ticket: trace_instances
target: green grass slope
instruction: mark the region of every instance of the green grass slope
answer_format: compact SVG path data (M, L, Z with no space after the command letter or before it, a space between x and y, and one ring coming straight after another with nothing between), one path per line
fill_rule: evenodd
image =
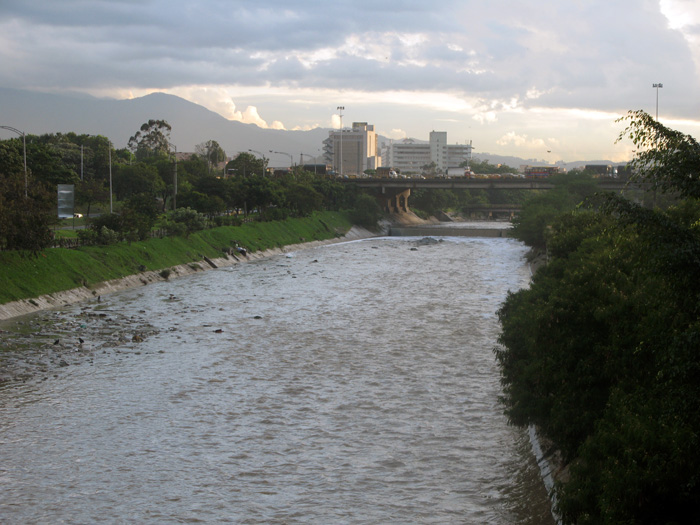
M84 286L88 286L148 270L156 270L200 260L205 256L210 258L221 257L226 249L238 244L253 252L309 241L331 239L347 232L352 225L345 214L334 212L316 213L310 217L271 222L256 222L234 227L221 227L192 234L188 238L174 237L106 246L88 246L75 249L55 248L46 250L35 257L28 254L14 251L0 252L0 304Z

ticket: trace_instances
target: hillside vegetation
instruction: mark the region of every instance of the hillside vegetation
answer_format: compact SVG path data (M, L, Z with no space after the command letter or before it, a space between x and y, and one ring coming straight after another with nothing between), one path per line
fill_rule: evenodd
M511 421L518 425L536 424L562 453L570 477L562 477L556 486L558 509L565 524L667 524L700 523L700 384L700 189L700 145L691 137L666 128L644 112L629 113L627 133L640 152L633 163L637 179L652 183L648 207L619 195L591 195L569 211L553 210L545 196L525 206L514 231L520 238L546 251L549 263L537 271L529 288L510 295L499 312L502 331L496 354L502 370L506 411ZM667 205L660 207L662 192Z

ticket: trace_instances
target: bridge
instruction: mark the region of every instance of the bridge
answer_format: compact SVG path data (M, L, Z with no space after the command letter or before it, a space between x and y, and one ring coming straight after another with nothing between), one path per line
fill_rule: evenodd
M546 179L505 178L488 179L451 178L438 178L420 179L416 178L392 179L361 178L359 179L345 179L344 182L354 184L361 188L375 189L383 209L390 212L398 213L408 211L408 199L412 189L481 190L485 189L504 190L549 190L555 186ZM602 191L621 191L630 187L629 181L613 179L600 179L596 182ZM633 187L641 187L638 183Z

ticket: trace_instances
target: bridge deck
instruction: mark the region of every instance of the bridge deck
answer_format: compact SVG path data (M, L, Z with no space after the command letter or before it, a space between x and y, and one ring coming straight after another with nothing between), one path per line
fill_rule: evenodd
M352 183L362 188L376 188L381 190L390 189L395 190L418 189L513 189L542 190L551 189L555 186L545 179L473 179L457 178L453 179L443 178L419 179L374 179L340 179L347 183ZM598 184L601 189L608 191L619 191L630 188L632 186L628 181L612 180L599 180ZM640 187L636 183L633 187Z

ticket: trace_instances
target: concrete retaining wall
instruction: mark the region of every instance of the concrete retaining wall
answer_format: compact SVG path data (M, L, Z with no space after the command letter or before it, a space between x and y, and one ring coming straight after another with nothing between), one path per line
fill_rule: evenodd
M394 236L446 236L469 237L509 237L509 228L495 229L462 228L438 227L391 227L389 235Z
M285 247L250 253L245 256L225 256L220 258L195 261L185 264L171 267L167 278L163 277L163 270L149 271L113 280L100 283L90 287L81 287L45 295L38 297L0 304L0 321L46 309L60 307L91 299L117 291L146 285L155 282L179 277L210 269L229 266L242 262L255 260L291 251L346 241L367 238L375 236L372 232L358 227L353 227L345 236L338 238L321 241L313 241L305 243L285 246Z

